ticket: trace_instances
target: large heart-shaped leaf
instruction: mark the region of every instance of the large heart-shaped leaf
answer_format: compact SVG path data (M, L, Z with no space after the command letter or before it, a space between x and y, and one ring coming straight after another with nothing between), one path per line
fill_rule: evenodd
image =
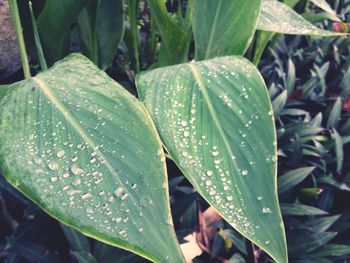
M198 191L232 226L267 252L279 263L287 262L287 257L284 230L277 198L276 183L276 137L272 109L266 87L260 74L250 62L240 57L224 57L210 60L157 69L140 75L137 79L137 87L140 95L150 112L167 150L184 174Z
M260 10L261 0L230 1L224 0L192 0L191 7L191 19L195 43L195 53L196 60L201 60L211 58L218 56L233 55L243 55L246 50L255 31L256 26Z
M262 0L262 7L257 29L265 31L275 32L284 34L301 35L328 36L336 36L345 35L347 34L333 32L321 29L313 25L306 20L292 9L286 5L278 1L274 0Z
M182 256L174 233L167 194L167 184L164 155L157 133L144 106L83 56L74 54L56 64L53 68L30 79L16 83L8 87L0 102L0 153L1 167L7 180L52 216L85 234L106 243L124 248L157 262L182 262Z

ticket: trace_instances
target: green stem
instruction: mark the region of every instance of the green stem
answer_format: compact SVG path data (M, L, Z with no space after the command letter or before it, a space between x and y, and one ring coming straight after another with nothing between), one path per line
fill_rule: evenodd
M133 66L136 73L140 73L139 56L139 42L138 35L137 20L137 16L138 0L128 0L128 12L130 24L131 37L132 51L131 57Z
M48 69L46 61L44 55L40 39L37 27L35 20L33 11L32 7L32 3L33 2L29 1L29 7L32 24L34 35L35 42L39 59L39 61L42 71L44 71Z
M23 34L23 30L21 24L19 13L18 9L17 0L9 0L9 5L14 26L18 43L22 62L24 75L25 79L27 79L31 77L30 69L26 50Z

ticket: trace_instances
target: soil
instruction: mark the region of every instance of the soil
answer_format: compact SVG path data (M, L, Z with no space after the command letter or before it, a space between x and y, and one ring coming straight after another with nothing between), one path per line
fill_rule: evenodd
M21 66L21 62L15 33L13 28L12 21L10 14L7 0L0 0L0 80L4 79L17 71Z

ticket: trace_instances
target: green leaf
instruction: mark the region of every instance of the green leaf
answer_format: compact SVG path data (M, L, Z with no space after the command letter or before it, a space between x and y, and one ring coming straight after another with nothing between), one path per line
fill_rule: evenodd
M304 216L324 215L328 214L327 212L318 208L311 206L295 203L293 204L281 204L281 208L283 216L284 215Z
M137 76L137 86L139 94L149 110L168 152L187 178L197 190L220 214L228 222L238 231L266 251L278 262L286 262L286 251L283 225L277 200L276 177L276 137L272 109L266 87L260 74L250 62L241 57L224 57L200 62L196 62L157 69Z
M103 0L99 1L95 0L90 0L79 16L78 22L80 37L81 37L84 54L90 58L95 64L99 65L100 68L105 69L110 65L117 51L118 46L124 34L124 21L123 0Z
M183 262L182 256L174 233L167 194L167 184L164 155L161 144L150 117L141 103L84 57L78 54L74 54L63 60L47 71L27 80L15 83L0 101L0 162L3 173L9 182L53 217L84 234L103 242L129 250L156 262Z
M290 235L290 237L288 240L288 247L291 254L299 254L312 251L324 245L337 235L337 232L333 232L311 233L305 233L305 231L297 233L299 232L293 234L295 235Z
M334 128L332 131L331 137L335 142L335 147L337 166L337 172L340 173L342 169L344 160L344 153L342 137L339 134Z
M38 29L47 55L47 59L52 63L57 61L67 55L69 51L70 43L70 27L72 22L76 19L78 15L86 4L87 0L47 0L45 6L43 10L40 14L38 18L37 23Z
M342 105L341 97L338 97L335 102L329 115L327 122L327 128L337 128L341 117Z
M261 0L230 1L224 0L192 0L191 5L191 19L195 43L195 60L202 60L212 58L217 56L238 55L243 55L247 49L255 31L261 6Z
M90 252L90 247L89 243L88 238L77 231L63 224L61 224L61 227L63 231L70 246L70 250L75 251L81 251Z
M72 253L75 257L77 259L78 263L98 263L96 259L95 259L93 255L92 256L89 252L83 251L78 251L76 252L72 252Z
M147 0L151 11L151 14L154 18L160 33L161 37L161 45L159 53L158 64L159 66L163 66L181 63L187 61L187 40L188 36L183 28L178 24L175 21L168 13L165 5L164 0Z
M338 18L336 13L325 0L311 0L312 3L326 12L332 20L339 22L341 22L342 21Z
M290 189L296 185L302 182L315 168L316 167L305 167L296 169L289 171L278 178L278 189L279 193L282 193Z
M275 98L272 103L273 108L275 117L276 116L278 116L284 107L287 101L288 95L287 90L285 90Z
M334 257L342 257L348 255L350 255L350 246L346 245L338 244L327 244L323 247L319 249L321 250L313 252L314 255L322 256L327 257L331 256Z
M315 219L311 221L306 222L307 226L314 232L323 232L329 229L340 217L340 215L335 215L333 216L323 217Z
M292 9L286 5L280 2L273 0L263 0L261 13L258 24L257 29L265 31L280 33L284 34L301 35L328 36L343 36L348 34L333 32L329 31L318 28L310 23Z

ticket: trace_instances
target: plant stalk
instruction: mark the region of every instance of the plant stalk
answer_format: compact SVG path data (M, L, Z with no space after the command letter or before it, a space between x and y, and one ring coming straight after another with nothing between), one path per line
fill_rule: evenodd
M133 66L136 73L140 73L139 56L139 40L138 35L137 20L137 16L138 0L128 0L128 11L130 26L131 37L132 51L131 57Z
M29 64L23 35L23 30L21 24L19 13L18 9L17 0L8 0L11 13L18 43L20 52L21 59L22 61L23 71L25 79L29 79L31 76Z
M44 55L40 39L37 27L35 20L33 11L32 7L32 3L33 2L29 1L29 7L31 18L34 35L35 41L36 46L39 59L39 61L42 71L44 71L48 69L46 61Z

